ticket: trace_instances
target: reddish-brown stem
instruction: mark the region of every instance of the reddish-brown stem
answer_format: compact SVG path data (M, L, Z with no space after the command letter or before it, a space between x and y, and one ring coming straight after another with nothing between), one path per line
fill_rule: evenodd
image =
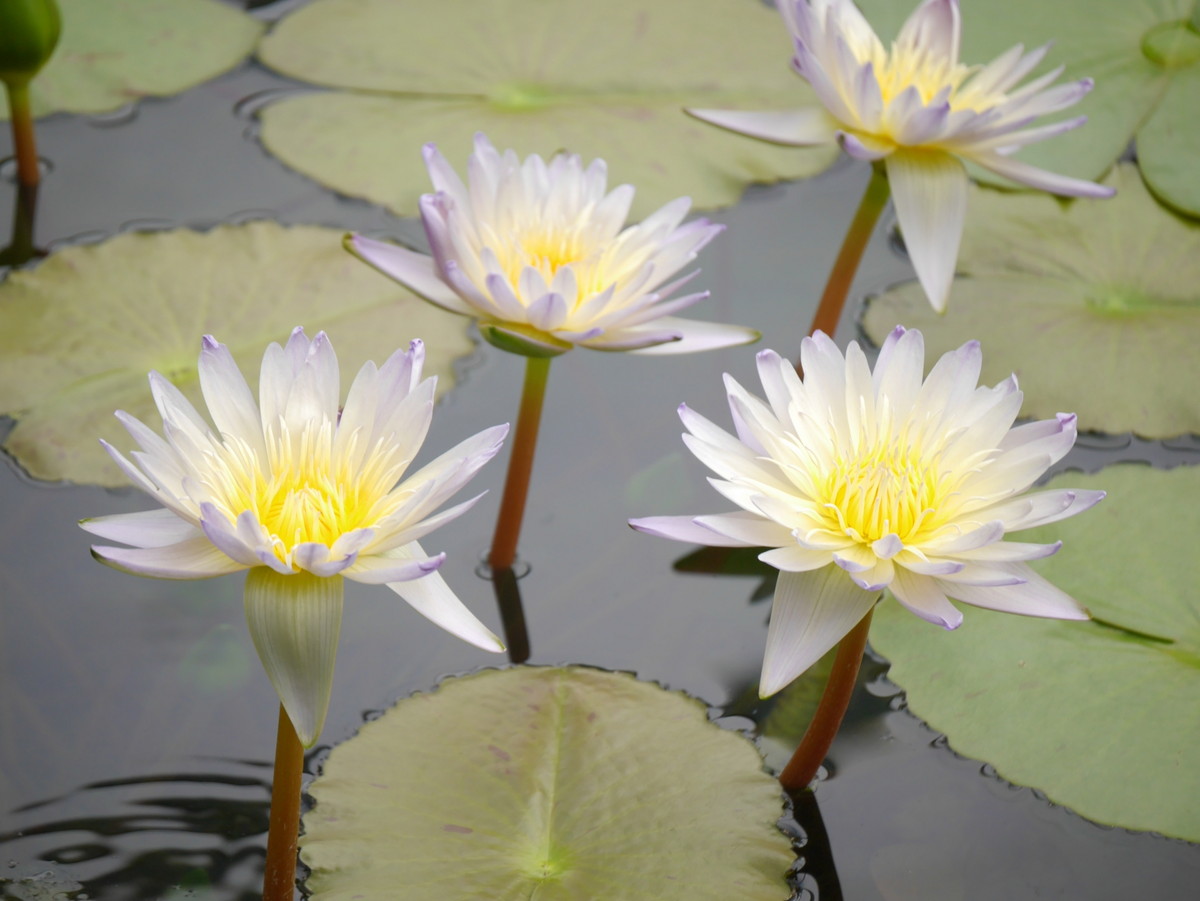
M815 714L793 756L780 775L780 782L786 790L793 792L805 789L815 777L839 729L851 699L865 649L873 611L873 607L842 640L839 644L832 670Z
M812 335L819 330L831 337L835 336L846 298L875 225L889 198L889 189L886 177L880 168L873 166L870 180L847 232L826 284L808 334Z
M40 172L34 132L34 127L27 81L11 80L7 84L14 151L17 163L18 180L22 185L35 186L40 182Z
M511 446L511 452L504 489L488 564L494 574L511 568L514 562L527 499L551 357L527 357L525 378L516 427Z
M296 887L296 870L303 762L303 748L289 717L281 704L279 716L270 811L268 840L263 892L263 901L293 901Z

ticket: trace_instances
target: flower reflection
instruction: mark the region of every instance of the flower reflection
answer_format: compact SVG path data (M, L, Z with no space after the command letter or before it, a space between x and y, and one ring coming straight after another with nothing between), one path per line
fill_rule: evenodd
M1060 490L1024 494L1038 477L1071 448L1077 435L1073 414L1011 428L1023 400L1014 376L992 388L977 387L982 355L976 341L944 356L922 382L924 353L921 333L897 328L885 341L873 373L859 345L852 343L844 356L823 332L803 341L803 382L789 363L770 350L758 354L758 370L767 398L765 403L727 376L726 383L736 438L682 405L687 447L718 476L712 485L741 510L716 515L651 517L630 521L637 529L677 540L719 546L768 547L759 558L779 570L760 685L764 698L780 690L829 650L871 610L884 588L916 615L951 630L961 623L962 615L949 599L1006 612L1066 619L1085 619L1088 615L1074 600L1037 575L1026 562L1055 553L1061 543L1043 545L1004 541L1006 534L1075 515L1101 500L1104 492Z

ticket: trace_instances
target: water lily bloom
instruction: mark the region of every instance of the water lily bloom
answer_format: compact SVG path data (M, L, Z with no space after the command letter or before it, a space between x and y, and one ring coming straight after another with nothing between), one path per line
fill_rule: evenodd
M844 358L832 340L820 332L802 342L803 381L790 363L768 349L756 358L766 402L725 377L736 437L682 405L687 447L718 476L711 484L740 510L713 515L652 517L630 521L636 529L676 540L718 546L767 547L758 558L779 570L760 685L764 698L780 690L829 650L870 611L884 588L915 615L948 629L957 628L963 616L949 599L996 610L1040 617L1087 619L1080 604L1036 574L1026 562L1055 553L1061 545L1003 541L1009 533L1073 516L1101 500L1103 491L1057 490L1025 493L1039 476L1071 448L1077 433L1073 414L1011 428L1023 398L1014 376L992 388L976 387L982 360L977 341L945 355L922 382L924 351L921 333L897 327L886 339L873 373L857 343L851 343Z
M690 114L719 126L765 140L802 146L837 141L856 159L883 160L901 229L916 273L935 310L944 310L956 260L966 208L967 176L963 159L1020 184L1065 196L1108 197L1110 188L1042 170L1012 157L1015 150L1082 125L1086 116L1034 126L1034 120L1072 106L1093 87L1090 78L1051 87L1062 71L1062 66L1017 87L1043 59L1050 45L1026 53L1019 44L983 67L960 64L960 16L957 0L925 0L912 12L889 51L851 0L780 0L779 8L795 42L794 68L813 88L823 107L769 112L689 109Z
M197 367L211 426L174 385L157 372L150 373L150 388L163 421L163 436L122 411L116 415L140 447L129 458L105 442L107 451L130 480L163 506L156 510L86 519L80 525L91 533L132 547L94 546L93 553L102 562L132 574L172 579L206 578L248 569L244 601L251 635L266 670L304 746L312 745L321 729L328 704L341 617L344 578L387 586L436 624L484 650L502 651L501 642L465 608L437 572L446 555L427 555L417 540L470 508L478 497L436 513L500 448L508 425L492 427L466 440L402 480L430 427L436 379L421 379L424 345L415 340L407 352L396 351L381 367L369 362L358 372L339 413L339 367L333 348L324 331L311 340L297 327L285 346L270 344L263 357L257 403L226 346L205 336Z
M702 219L680 225L690 206L688 197L674 200L638 224L623 228L635 190L627 184L606 192L607 165L599 159L584 167L578 155L558 154L547 163L535 154L522 162L511 149L501 154L479 133L469 164L468 188L432 143L423 150L435 193L422 196L419 210L433 256L356 235L347 237L349 251L445 310L475 318L484 337L500 348L528 356L553 357L578 345L598 350L680 353L731 346L756 340L758 333L742 327L677 318L674 314L708 296L708 291L672 296L699 271L674 278L723 227Z

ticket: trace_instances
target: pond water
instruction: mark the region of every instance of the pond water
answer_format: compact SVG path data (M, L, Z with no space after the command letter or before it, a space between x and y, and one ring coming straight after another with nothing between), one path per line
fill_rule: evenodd
M0 470L0 883L7 898L254 898L260 884L277 704L243 626L241 576L180 584L131 578L94 563L78 518L148 508L137 491L32 483L10 460ZM688 548L634 533L624 523L629 516L718 510L722 505L681 443L675 410L680 401L724 422L723 371L755 386L753 352L737 349L671 360L574 352L554 361L521 550L531 570L521 583L534 663L578 662L628 671L704 698L730 727L745 727L766 708L745 707L761 661L768 604L750 601L756 580L677 573L671 566ZM1095 825L963 757L909 714L878 660L870 662L816 797L821 816L802 815L810 837L796 897L897 901L944 899L1191 899L1200 880L1200 855L1194 845ZM58 115L39 124L40 154L52 164L39 198L36 240L50 248L141 227L196 226L258 218L359 230L420 242L420 228L368 204L338 197L278 164L254 142L253 97L296 86L250 63L180 96L105 118ZM750 190L739 206L714 215L730 227L702 254L700 284L713 292L695 315L759 327L767 345L793 356L868 171L845 160L824 176L802 183ZM366 715L450 675L499 662L428 624L389 592L349 583L331 712L307 770L315 773L328 746L353 734ZM516 414L523 362L482 345L460 368L461 381L440 405L426 447L436 450ZM474 573L490 538L504 472L501 458L474 483L491 491L471 515L436 533L425 546L450 553L443 574L469 606L498 630L492 586ZM1057 467L1093 470L1120 459L1195 463L1200 444L1094 437ZM871 242L853 292L855 299L911 275L883 228ZM842 344L856 332L853 302L838 334ZM0 182L0 211L14 203L13 185ZM0 243L7 243L7 214L0 216Z

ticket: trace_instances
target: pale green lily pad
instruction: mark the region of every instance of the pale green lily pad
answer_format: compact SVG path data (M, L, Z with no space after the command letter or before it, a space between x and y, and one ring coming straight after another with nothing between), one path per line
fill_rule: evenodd
M1089 476L1069 472L1051 481L1051 486L1108 490L1109 496L1096 508L1069 520L1018 533L1021 541L1064 540L1064 550L1037 567L1041 573L1082 602L1096 618L1090 622L1058 622L967 608L963 625L951 634L929 625L890 601L879 606L870 636L873 648L892 662L890 677L907 691L909 709L946 735L954 751L992 763L1003 778L1044 791L1049 798L1099 822L1200 842L1200 719L1195 715L1200 683L1200 561L1194 549L1200 529L1200 467L1163 471L1126 463Z
M341 230L257 222L199 232L189 230L123 234L99 244L64 248L33 269L12 271L0 287L0 411L18 420L3 446L34 478L118 486L128 482L98 443L100 437L123 449L132 441L112 413L120 408L154 426L160 421L150 395L147 373L154 368L171 378L196 404L201 404L196 366L203 334L212 334L228 345L252 385L256 384L263 351L271 341L285 341L293 327L328 331L341 363L344 390L365 360L380 362L414 338L423 338L427 349L426 374L438 374L443 391L453 383L452 361L472 351L465 319L438 310L344 252Z
M971 339L980 339L984 349L982 382L993 384L1015 372L1025 393L1024 415L1045 419L1065 410L1078 413L1080 429L1158 438L1200 431L1200 353L1200 227L1160 207L1145 189L1133 165L1124 164L1105 180L1119 190L1113 199L1064 203L1044 195L1012 195L985 189L973 190L955 279L946 314L934 314L916 281L891 289L870 302L862 321L867 334L878 344L897 323L920 329L926 337L927 358L933 359Z
M408 697L333 751L310 789L317 806L305 816L301 858L313 871L306 884L314 900L403 897L408 901L576 901L729 901L782 901L790 895L784 876L794 861L790 842L775 826L783 810L779 784L764 772L759 752L744 737L709 723L703 703L630 676L582 667L545 668L521 667L446 680L435 692Z
M1065 71L1059 82L1089 77L1096 81L1092 93L1057 118L1086 114L1088 123L1072 132L1028 146L1017 157L1057 173L1097 180L1136 139L1139 162L1150 186L1169 204L1193 216L1200 216L1200 117L1196 112L1200 88L1200 23L1196 0L961 0L963 62L983 65L1019 42L1029 49L1053 41L1051 52L1035 75L1063 63ZM883 39L890 40L918 0L856 0ZM984 180L995 181L995 176L976 172Z
M62 36L53 56L30 84L31 103L36 117L56 112L97 113L114 110L146 96L167 96L182 92L233 68L250 54L264 26L256 20L218 0L58 0L62 18ZM7 104L0 104L0 118L8 118Z
M836 147L801 149L770 146L695 121L682 112L683 107L789 108L815 103L809 88L789 70L789 39L778 14L751 0L441 0L435 3L398 3L391 0L317 0L282 20L259 46L261 61L287 75L339 90L285 99L261 111L263 145L291 167L343 193L385 205L401 216L416 215L418 197L431 189L420 151L425 142L436 142L446 157L464 170L474 132L483 131L497 147L547 156L563 149L609 163L610 184L632 183L637 189L632 216L639 218L678 196L689 195L700 208L736 203L747 183L806 177L825 169L837 155Z

